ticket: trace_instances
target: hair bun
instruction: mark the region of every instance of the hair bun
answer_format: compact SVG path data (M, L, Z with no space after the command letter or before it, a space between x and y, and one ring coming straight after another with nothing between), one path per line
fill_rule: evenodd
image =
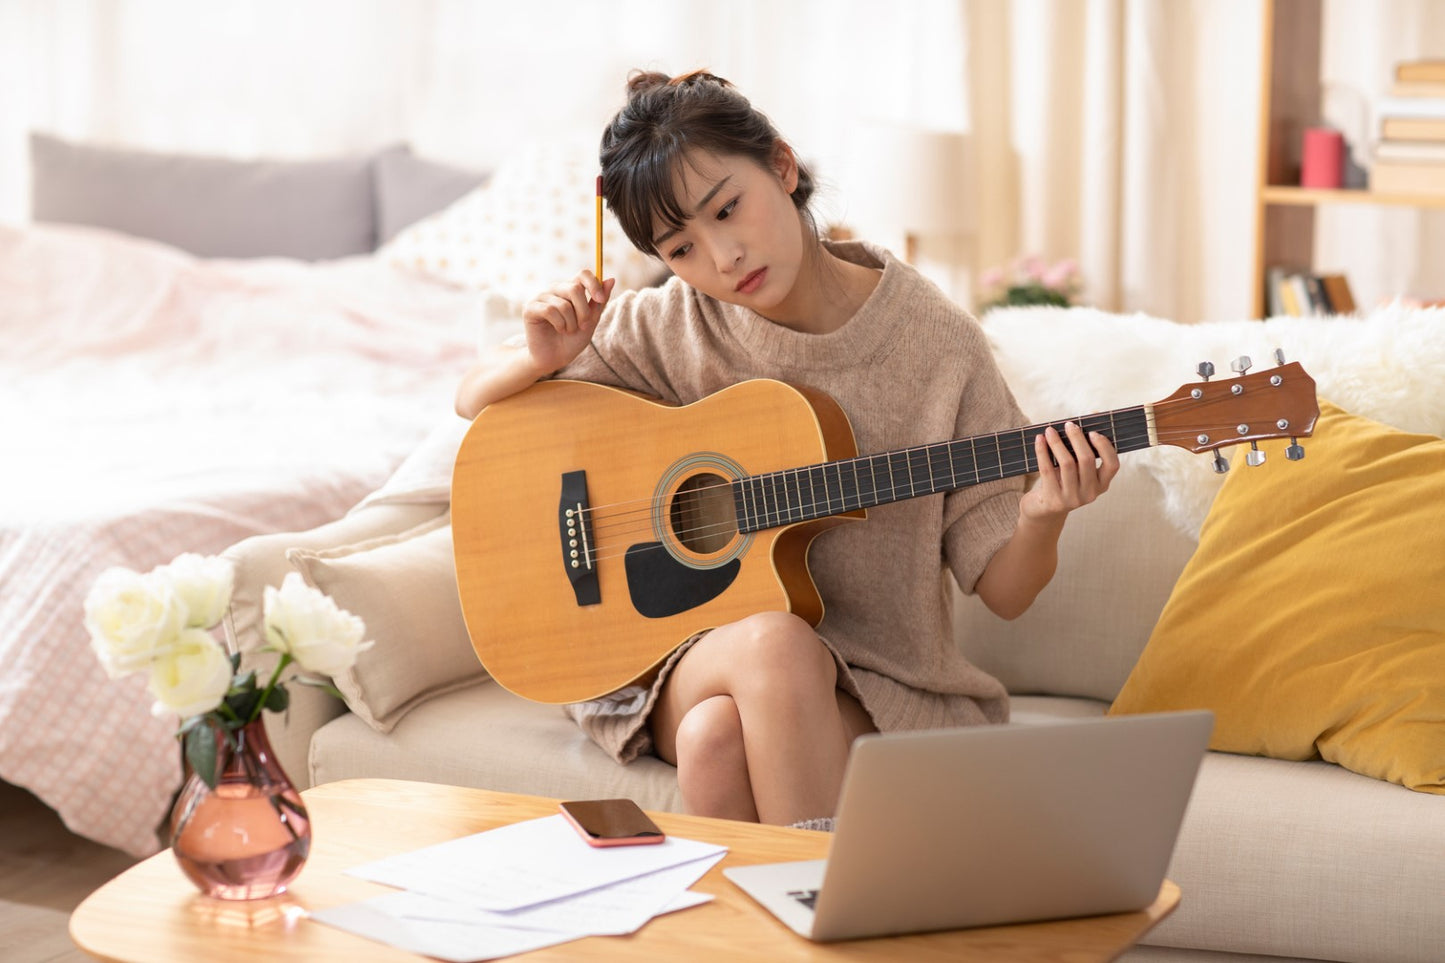
M668 75L655 71L644 71L638 70L631 73L628 78L626 89L629 99L636 97L658 87L667 85L671 79Z
M712 83L722 87L732 87L728 81L711 73L705 68L700 68L671 78L662 72L636 70L629 76L627 84L627 94L630 100L660 87L677 87L699 83Z

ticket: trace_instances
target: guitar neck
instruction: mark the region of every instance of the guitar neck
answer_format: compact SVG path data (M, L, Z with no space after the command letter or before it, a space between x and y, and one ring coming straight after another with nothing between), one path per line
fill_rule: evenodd
M739 531L746 533L812 520L1038 471L1033 439L1049 425L1037 425L1001 432L744 477L732 484ZM1156 445L1151 404L1073 418L1087 432L1097 431L1108 437L1120 453ZM1061 421L1052 424L1068 444Z

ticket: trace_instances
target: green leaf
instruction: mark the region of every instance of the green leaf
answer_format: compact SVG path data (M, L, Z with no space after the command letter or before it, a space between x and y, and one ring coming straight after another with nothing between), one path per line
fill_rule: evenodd
M289 696L287 692L283 687L278 686L272 689L265 703L263 708L276 712L284 712L289 705Z
M187 732L185 736L185 755L192 769L213 790L217 784L216 767L217 763L216 734L209 725L200 725Z
M243 675L237 675L232 681L231 687L229 691L231 693L254 690L256 686L256 674L253 668Z
M242 655L239 651L231 654L230 659L233 674L239 672Z

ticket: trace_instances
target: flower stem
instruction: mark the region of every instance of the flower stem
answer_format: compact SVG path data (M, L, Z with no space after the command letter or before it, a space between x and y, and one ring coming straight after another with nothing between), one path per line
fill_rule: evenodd
M267 684L259 701L255 704L249 717L246 721L247 724L256 720L260 715L277 683L282 672L293 660L290 652L283 652Z

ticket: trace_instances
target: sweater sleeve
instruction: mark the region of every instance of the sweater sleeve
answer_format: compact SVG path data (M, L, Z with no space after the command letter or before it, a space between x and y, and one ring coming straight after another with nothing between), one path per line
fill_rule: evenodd
M1025 476L1020 475L952 491L944 499L944 538L945 558L964 593L973 594L977 582L993 555L1011 538L1017 524L1020 499L1025 489ZM963 327L964 344L959 356L965 360L964 383L954 433L955 439L994 433L1026 425L1026 420L994 359L982 330L971 317Z
M684 290L676 278L659 287L622 292L606 308L590 343L574 360L553 376L557 378L577 380L625 388L672 400L665 371L667 333L665 320L679 313Z

